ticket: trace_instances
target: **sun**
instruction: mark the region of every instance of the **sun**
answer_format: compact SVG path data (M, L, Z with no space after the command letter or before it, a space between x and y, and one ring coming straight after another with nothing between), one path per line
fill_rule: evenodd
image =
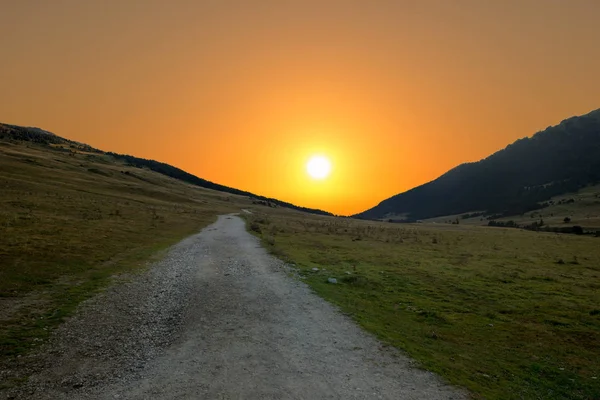
M311 156L306 165L306 170L308 174L314 179L318 179L319 180L328 177L331 171L331 163L327 157L319 155Z

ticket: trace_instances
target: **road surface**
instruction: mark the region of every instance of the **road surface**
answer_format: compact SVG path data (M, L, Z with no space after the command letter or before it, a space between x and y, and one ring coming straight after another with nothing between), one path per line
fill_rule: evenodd
M77 316L62 326L48 350L41 369L32 376L27 391L16 396L45 399L369 399L464 399L465 393L443 383L434 374L412 367L410 360L393 349L382 345L332 306L311 292L305 284L290 276L288 267L267 253L256 238L246 232L242 219L233 215L219 217L217 222L173 247L163 260L152 266L149 271L115 287L83 305Z

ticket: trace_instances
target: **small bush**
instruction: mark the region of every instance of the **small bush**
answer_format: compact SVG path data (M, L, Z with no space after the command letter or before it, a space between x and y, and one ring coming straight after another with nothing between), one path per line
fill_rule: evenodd
M366 286L370 284L371 282L366 277L359 275L348 275L350 276L345 276L340 279L340 281L346 284L358 286Z
M261 228L259 224L255 222L253 222L250 224L250 228L253 232L260 233L258 234L262 233L262 232Z

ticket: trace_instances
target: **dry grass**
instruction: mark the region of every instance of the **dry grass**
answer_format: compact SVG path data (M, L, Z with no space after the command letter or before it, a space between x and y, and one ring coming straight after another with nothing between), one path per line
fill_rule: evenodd
M379 223L338 218L316 217L275 211L265 214L258 214L247 216L271 251L283 259L295 264L304 280L320 295L337 305L360 324L383 340L402 349L428 369L438 373L452 383L468 388L476 398L501 399L600 399L600 238L532 232L510 229L458 225L402 224ZM327 283L327 277L336 277L339 283L334 285Z

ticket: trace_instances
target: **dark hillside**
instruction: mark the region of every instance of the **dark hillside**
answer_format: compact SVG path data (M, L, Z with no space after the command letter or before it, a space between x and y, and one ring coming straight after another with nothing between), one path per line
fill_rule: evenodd
M553 196L575 191L588 185L600 182L600 109L586 115L566 119L558 125L537 133L533 137L521 139L481 161L459 165L433 181L382 201L379 205L355 216L360 218L375 219L404 214L411 220L463 213L476 210L484 210L490 213L506 215L519 214L542 207L540 203Z

